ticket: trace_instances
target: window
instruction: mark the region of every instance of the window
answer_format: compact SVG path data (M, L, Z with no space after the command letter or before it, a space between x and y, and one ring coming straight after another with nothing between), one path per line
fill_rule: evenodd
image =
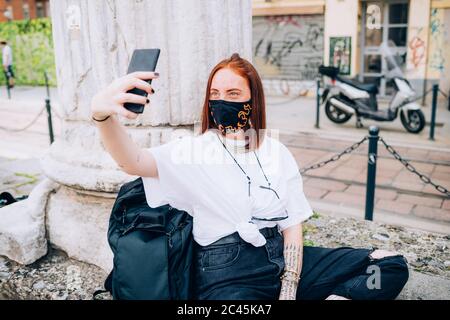
M392 40L395 44L397 46L406 46L407 36L407 27L393 27L389 28L388 36L388 40Z
M408 3L398 3L394 4L390 4L389 13L389 23L392 24L406 24L408 21Z
M365 67L364 72L367 73L381 73L382 69L382 56L380 55L375 55L369 54L371 55L365 55L364 58L365 58L364 65Z
M23 18L26 19L30 19L30 12L28 3L23 3L22 7L23 11Z
M45 11L43 3L39 1L40 2L36 2L36 16L39 18L45 17Z
M8 5L6 8L5 12L4 10L4 15L8 20L12 20L14 16L13 15L13 10L11 5Z

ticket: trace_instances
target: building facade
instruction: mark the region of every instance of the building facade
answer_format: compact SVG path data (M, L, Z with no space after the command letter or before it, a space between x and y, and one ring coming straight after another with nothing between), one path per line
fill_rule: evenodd
M387 75L393 64L399 67L403 74L411 83L419 94L435 83L439 83L441 89L448 93L450 86L450 9L450 0L270 0L253 0L253 56L255 64L261 74L269 94L300 95L313 87L319 64L340 66L341 74L366 82L375 83L379 86L381 95L389 96L392 91L389 80L380 76Z
M0 0L0 22L4 22L12 20L35 19L35 18L46 17L50 16L50 9L49 0Z

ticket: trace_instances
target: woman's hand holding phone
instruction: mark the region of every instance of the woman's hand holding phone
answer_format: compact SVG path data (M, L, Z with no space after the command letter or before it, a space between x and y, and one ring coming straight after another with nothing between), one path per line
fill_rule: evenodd
M150 95L154 93L152 86L146 81L155 79L159 77L159 73L151 72L138 71L126 75L116 79L105 88L98 92L91 100L91 116L97 119L103 119L114 114L118 114L129 119L135 119L139 114L127 110L123 105L128 102L147 105L150 101L147 97L126 92L131 89L136 88L144 90Z

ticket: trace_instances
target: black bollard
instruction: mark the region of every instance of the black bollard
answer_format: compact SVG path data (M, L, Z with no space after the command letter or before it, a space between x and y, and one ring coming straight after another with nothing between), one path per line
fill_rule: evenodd
M50 99L46 98L45 101L47 113L48 123L50 139L50 143L51 145L54 141L54 136L52 123L51 110Z
M54 136L52 122L51 109L50 96L48 82L48 77L46 72L44 72L44 75L46 87L47 97L45 100L45 104L47 112L48 123L50 140L50 144L52 144L54 141Z
M448 93L447 93L448 111L450 111L450 89Z
M320 107L320 79L317 79L316 84L317 84L316 97L316 122L315 126L316 128L320 128L319 125Z
M434 84L432 88L432 107L431 120L430 127L429 140L434 140L435 124L436 112L437 104L437 100L439 88L438 84Z
M377 148L379 137L379 128L375 126L370 126L368 140L369 138L368 155L368 168L367 172L366 193L365 215L365 219L371 221L373 220L374 200L375 190L376 184L376 174L377 152Z
M48 76L46 71L44 71L44 75L46 88L47 98L50 99L50 94L48 82Z

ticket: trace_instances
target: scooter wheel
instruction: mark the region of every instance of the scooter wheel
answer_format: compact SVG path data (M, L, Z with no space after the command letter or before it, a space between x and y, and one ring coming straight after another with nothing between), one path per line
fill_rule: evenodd
M400 117L402 124L407 131L411 133L415 133L416 134L422 131L425 126L425 117L422 111L420 110L407 110L406 112L407 116L404 115L404 112L400 112Z
M342 111L336 107L331 103L329 98L325 105L325 112L327 116L332 122L340 124L347 122L352 116L353 115Z

